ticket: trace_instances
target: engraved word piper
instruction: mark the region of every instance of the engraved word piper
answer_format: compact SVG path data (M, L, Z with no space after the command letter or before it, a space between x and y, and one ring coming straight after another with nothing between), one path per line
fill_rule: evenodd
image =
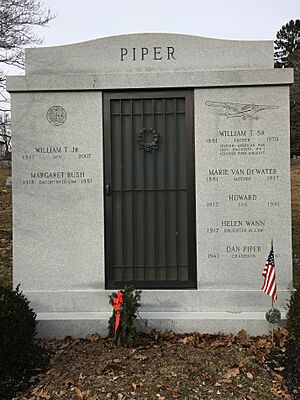
M159 61L164 59L169 60L176 60L174 53L175 53L175 48L171 46L164 48L158 46L156 47L144 47L138 48L134 47L129 49L124 47L120 49L120 60L123 61L127 60L134 61L139 61L137 60L143 61L146 59L150 60Z

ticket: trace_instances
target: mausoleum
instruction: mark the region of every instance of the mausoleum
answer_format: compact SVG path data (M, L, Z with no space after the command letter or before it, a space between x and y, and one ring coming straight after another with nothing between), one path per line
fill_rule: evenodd
M13 161L13 184L14 286L19 284L38 316L40 336L82 336L95 331L105 334L112 310L107 295L130 284L142 289L141 317L149 322L147 327L165 330L233 333L243 329L254 335L270 331L265 315L271 304L271 298L262 292L262 273L273 238L277 279L278 307L283 313L292 285L289 113L289 86L293 80L292 69L273 69L273 41L241 41L219 40L185 35L152 33L115 36L64 46L26 49L26 76L11 76L7 80L12 102Z

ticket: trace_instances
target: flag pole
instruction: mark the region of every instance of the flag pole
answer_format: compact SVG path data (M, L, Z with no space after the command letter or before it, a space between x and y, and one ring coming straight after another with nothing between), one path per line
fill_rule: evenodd
M272 298L272 307L266 314L266 318L268 322L272 324L272 343L274 343L274 324L279 322L281 318L280 310L274 307L274 304L277 300L277 296L276 289L277 291L276 282L275 261L275 257L273 245L273 239L271 239L271 249L266 262L262 275L264 278L264 283L261 289Z
M272 345L274 342L274 323L270 324L272 325ZM272 311L274 307L274 302L272 297Z
M274 325L272 322L272 344L274 344ZM273 237L271 240L271 249L273 249L274 261L275 259L275 255L273 245ZM274 307L274 302L273 297L272 295L272 311ZM275 261L274 262L275 264Z

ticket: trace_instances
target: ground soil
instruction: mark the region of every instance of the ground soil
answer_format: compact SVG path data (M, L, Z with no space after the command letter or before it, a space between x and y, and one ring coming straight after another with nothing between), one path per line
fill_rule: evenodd
M5 397L3 390L1 400L41 400L46 399L50 400L155 399L165 400L170 399L232 399L241 400L298 399L299 381L289 381L289 370L296 369L298 365L292 365L291 361L299 362L299 359L284 356L289 352L288 332L284 329L275 333L275 340L273 344L270 336L252 338L242 331L237 336L188 334L184 335L177 335L172 332L167 332L162 335L157 332L140 335L136 348L118 348L113 345L111 339L101 338L96 333L85 339L77 339L67 338L63 340L40 341L40 347L51 356L47 371L41 372L41 365L36 369L31 368L34 376L29 379L30 386L26 388L25 378L19 387L14 388L20 392L12 397ZM288 388L283 376L287 377ZM13 396L12 390L8 396ZM44 356L44 362L48 359Z
M268 358L272 369L280 372L284 379L287 385L288 390L294 400L300 400L300 348L296 346L295 342L289 339L285 346L285 351L280 351L280 349L276 348L271 352Z

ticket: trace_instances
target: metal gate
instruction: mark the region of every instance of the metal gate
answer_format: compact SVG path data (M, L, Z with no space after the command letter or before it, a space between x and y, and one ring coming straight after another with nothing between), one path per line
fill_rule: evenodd
M105 170L105 210L106 288L120 288L132 284L137 288L196 288L195 253L195 207L194 174L193 117L193 92L183 91L172 91L104 93L104 148Z

